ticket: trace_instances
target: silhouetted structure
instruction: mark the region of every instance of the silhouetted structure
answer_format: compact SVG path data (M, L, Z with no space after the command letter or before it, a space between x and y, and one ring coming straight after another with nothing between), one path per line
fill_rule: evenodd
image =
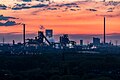
M106 42L106 17L104 17L104 45Z
M63 36L60 36L60 41L61 45L65 46L70 43L69 42L68 34L64 34Z
M106 41L106 19L104 16L104 43L100 43L100 38L97 38L93 37L93 43L90 43L86 45L83 45L83 40L80 40L80 44L78 46L75 41L71 41L68 36L68 34L63 34L63 35L59 37L59 42L51 41L53 38L53 30L51 29L46 29L45 36L43 31L38 31L38 35L33 39L26 39L25 34L26 34L25 32L25 28L26 30L25 24L22 24L23 28L23 43L19 43L15 44L15 42L13 39L13 44L4 44L4 37L3 40L3 44L0 45L0 53L18 54L33 54L50 53L62 53L64 55L63 53L103 53L101 52L114 53L112 52L120 53L120 47L118 46L117 45L117 40L116 42L116 46L112 45L114 44L108 43ZM43 25L42 27L41 25L41 29L44 29Z
M53 30L51 29L46 29L46 37L50 37L48 38L53 37Z
M15 45L15 40L13 40L13 45Z
M100 45L100 38L97 38L93 37L93 45L98 46L96 45Z
M25 47L25 24L23 24L23 43Z
M80 45L83 46L83 40L80 40Z
M39 31L38 32L38 41L41 45L42 44L44 39L43 32Z

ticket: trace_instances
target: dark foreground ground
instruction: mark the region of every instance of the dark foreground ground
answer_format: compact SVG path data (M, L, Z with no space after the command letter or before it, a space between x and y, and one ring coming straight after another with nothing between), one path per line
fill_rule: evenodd
M120 80L120 55L118 54L80 54L71 53L67 54L63 54L65 55L59 54L50 54L32 55L0 55L0 80Z

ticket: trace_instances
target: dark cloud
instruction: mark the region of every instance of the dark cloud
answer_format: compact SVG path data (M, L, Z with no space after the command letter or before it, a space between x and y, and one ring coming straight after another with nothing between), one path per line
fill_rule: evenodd
M11 19L18 19L18 18L5 16L1 15L0 16L0 20L6 20L4 21Z
M31 6L32 5L28 4L22 3L24 4L15 4L12 8L12 10L16 10L27 9L31 8Z
M112 6L115 6L120 5L120 2L116 1L108 1L110 2L106 2L105 5L106 6L110 6L108 5Z
M96 11L98 10L94 9L86 9L86 10L95 12Z
M0 10L6 10L7 6L3 5L5 4L0 4Z
M19 24L14 21L8 21L4 23L0 22L0 26L13 26Z
M6 16L0 15L0 20L1 20L5 22L0 22L0 26L13 26L19 24L14 21L9 20L11 19L18 19L18 18Z
M33 8L39 8L49 6L45 4L39 4L31 6Z
M64 12L68 10L73 11L75 11L80 10L80 6L77 5L80 5L76 2L72 3L68 3L64 4L57 4L53 6L58 7L60 8L63 7L66 8L62 11Z
M52 7L48 7L50 8L47 8L47 10L57 10L57 8Z
M80 7L77 5L77 3L55 4L55 5L51 5L49 6L49 5L45 5L43 4L43 5L40 4L33 6L31 8L40 8L40 7L44 7L36 11L32 12L31 14L36 15L38 12L40 12L40 11L44 11L44 10L62 10L64 12L68 10L71 10L71 11L77 11L77 10L80 10ZM61 7L64 7L64 8ZM65 9L64 9L65 8ZM63 9L63 10L62 9Z
M36 8L40 8L48 6L45 4L39 4L33 5L25 3L21 4L15 4L12 8L12 10L20 10L25 9Z
M64 4L57 4L53 6L58 7L62 7L71 8L75 7L73 8L80 8L77 3L68 3ZM73 9L72 8L72 10L73 10Z
M65 3L67 4L55 5L61 7L65 6L70 7L78 5L75 3Z

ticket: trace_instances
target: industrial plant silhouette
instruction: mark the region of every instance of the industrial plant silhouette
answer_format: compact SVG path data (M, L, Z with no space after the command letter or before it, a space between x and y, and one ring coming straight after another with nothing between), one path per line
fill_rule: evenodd
M68 34L63 34L63 35L59 37L59 42L55 42L53 38L53 30L51 29L46 29L45 31L45 35L43 31L38 31L38 35L33 39L26 39L26 31L25 33L26 26L25 24L21 24L23 25L23 43L19 43L15 44L15 40L13 40L13 44L12 45L10 44L5 44L4 42L4 38L3 40L3 44L0 45L0 51L1 51L0 53L3 54L34 54L51 53L104 53L102 52L107 53L120 53L120 48L117 44L115 45L110 42L111 43L106 42L106 17L104 17L104 30L103 39L104 39L102 43L101 44L100 38L97 38L93 36L93 42L86 45L84 45L84 40L80 40L80 44L78 46L75 41L71 41ZM42 28L44 27L42 26L41 26Z
M120 78L120 46L116 44L116 45L107 42L106 39L107 39L106 34L106 17L103 18L104 22L103 28L104 26L103 39L104 41L101 43L99 38L93 36L93 42L86 45L84 44L84 40L80 40L80 44L78 46L75 41L71 41L68 34L64 34L59 37L59 42L55 42L53 38L53 30L51 29L46 29L44 34L43 30L39 31L38 30L38 35L33 39L26 39L26 25L22 23L23 27L23 42L21 43L15 43L15 40L13 40L13 44L5 44L3 38L3 44L0 45L0 80L119 80ZM45 27L41 26L41 30Z

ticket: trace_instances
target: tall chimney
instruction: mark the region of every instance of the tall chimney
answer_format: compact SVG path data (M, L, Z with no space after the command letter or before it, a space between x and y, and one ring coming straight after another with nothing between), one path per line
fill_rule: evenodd
M23 43L25 47L25 24L23 24Z
M106 17L104 17L104 45L106 42Z
M13 45L15 45L15 40L13 40Z

